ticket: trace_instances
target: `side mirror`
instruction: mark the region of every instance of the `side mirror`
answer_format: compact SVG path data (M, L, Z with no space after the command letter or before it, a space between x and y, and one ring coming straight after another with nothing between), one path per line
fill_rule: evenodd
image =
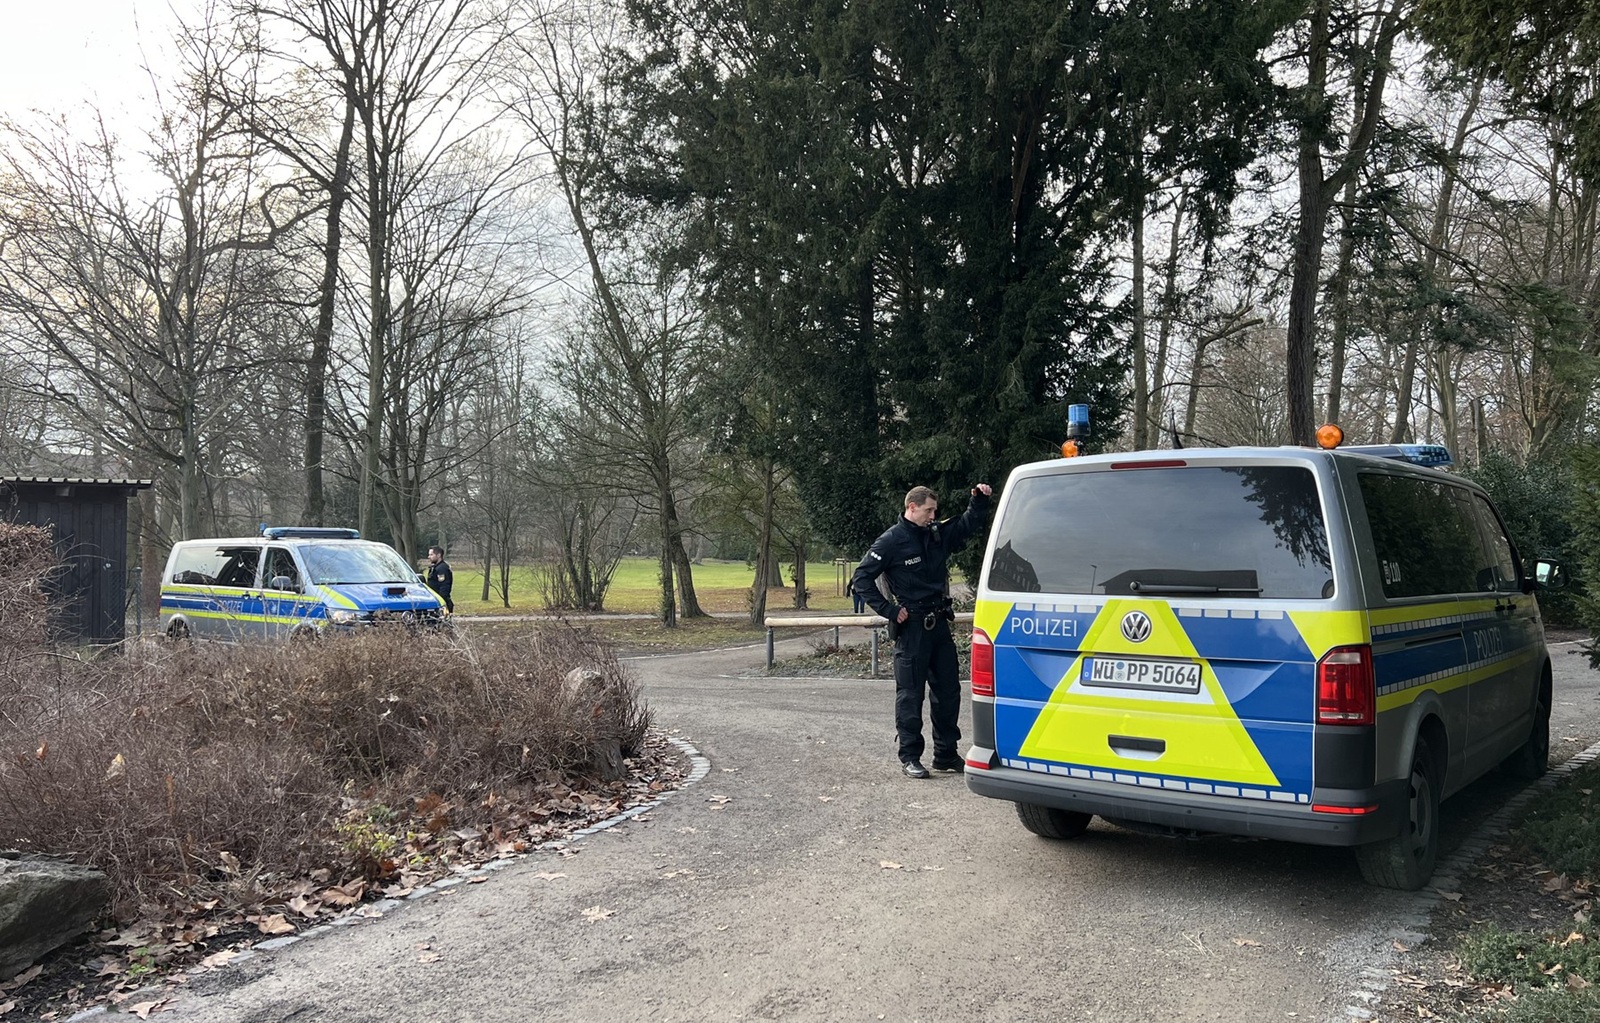
M1550 591L1558 591L1567 585L1569 578L1564 566L1558 561L1551 559L1541 558L1534 561L1532 576L1537 588Z
M272 577L269 589L285 591L295 591L297 589L290 577L282 575Z

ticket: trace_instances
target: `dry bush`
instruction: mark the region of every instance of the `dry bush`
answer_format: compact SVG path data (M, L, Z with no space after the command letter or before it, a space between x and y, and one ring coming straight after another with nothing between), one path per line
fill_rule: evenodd
M642 745L649 721L634 684L607 650L564 631L536 631L516 639L469 642L449 635L418 636L396 629L287 645L144 645L121 657L71 663L56 675L11 678L15 698L0 717L0 845L71 853L106 870L117 884L124 911L211 883L262 890L320 867L347 869L335 826L345 808L374 800L405 807L422 795L476 808L488 792L530 794L574 784L603 761L608 744L631 756ZM586 681L577 685L566 679L575 668Z
M48 626L48 611L44 585L56 565L49 531L39 527L0 521L0 555L6 567L6 581L0 588L0 679L9 675L18 659L35 660L43 655Z

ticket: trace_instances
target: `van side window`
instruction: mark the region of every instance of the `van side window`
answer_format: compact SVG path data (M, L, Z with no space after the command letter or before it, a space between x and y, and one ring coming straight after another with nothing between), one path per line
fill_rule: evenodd
M1481 535L1486 548L1493 579L1492 585L1483 588L1502 592L1521 592L1521 580L1515 551L1498 516L1489 502L1475 493L1472 497L1477 512Z
M1479 590L1478 576L1485 559L1475 520L1469 507L1456 498L1461 488L1408 476L1362 472L1358 482L1365 502L1384 595L1395 598L1467 593Z
M267 551L267 566L261 577L268 586L275 577L286 577L290 580L291 588L299 588L299 573L291 554L287 549L280 547L270 547Z
M262 550L256 546L246 547L224 547L216 549L222 563L216 575L215 585L229 587L248 588L255 585L258 564Z

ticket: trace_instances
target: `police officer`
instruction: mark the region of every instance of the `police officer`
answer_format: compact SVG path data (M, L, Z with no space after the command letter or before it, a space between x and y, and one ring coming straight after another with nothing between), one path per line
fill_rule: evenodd
M444 557L444 552L441 546L430 546L428 554L428 569L426 575L426 584L442 598L447 614L453 614L453 601L451 595L453 584L453 571Z
M888 624L894 642L895 714L899 756L905 776L924 780L930 774L923 764L922 706L924 685L929 690L934 770L961 772L964 764L958 752L960 695L957 652L950 632L951 602L948 596L948 561L982 525L990 504L991 486L981 483L972 489L967 509L959 519L935 522L938 504L934 491L921 485L907 492L903 517L873 542L854 574L852 586ZM878 576L885 576L892 600L877 587Z

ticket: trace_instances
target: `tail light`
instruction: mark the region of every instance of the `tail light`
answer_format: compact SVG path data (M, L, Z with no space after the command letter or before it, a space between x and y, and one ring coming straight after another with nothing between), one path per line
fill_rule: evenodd
M995 696L994 655L992 642L983 630L974 628L972 636L971 653L971 691L973 696L984 696L991 697Z
M1370 645L1332 648L1319 662L1317 668L1318 697L1317 720L1318 724L1353 725L1373 725L1375 720L1375 682Z

